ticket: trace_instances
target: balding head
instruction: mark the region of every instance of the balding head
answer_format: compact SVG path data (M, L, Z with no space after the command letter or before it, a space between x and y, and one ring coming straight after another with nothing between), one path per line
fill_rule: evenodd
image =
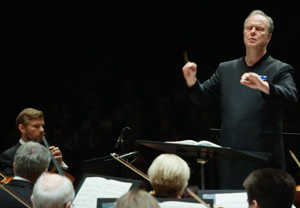
M72 184L71 182L67 177L56 174L48 173L43 173L36 182L33 189L32 197L32 201L34 208L62 208L69 207L75 195L74 189Z

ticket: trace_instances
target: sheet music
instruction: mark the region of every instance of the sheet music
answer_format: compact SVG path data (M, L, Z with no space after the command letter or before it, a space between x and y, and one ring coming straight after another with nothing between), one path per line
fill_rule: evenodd
M199 203L188 202L172 201L168 201L164 202L160 202L160 204L159 202L160 208L206 208L205 206Z
M215 194L215 205L223 207L238 208L248 208L247 194L246 192L242 192L240 193L229 193Z
M231 193L215 194L215 203L213 203L217 206L228 208L247 208L249 207L247 199L248 199L246 191L241 193ZM291 208L296 208L293 204ZM204 195L203 196L204 198Z
M166 141L166 143L182 144L187 145L196 145L210 147L221 147L221 146L212 142L205 140L198 141L192 140L181 140L179 141Z
M119 181L111 179L108 179L100 177L86 177L80 189L76 195L74 200L73 203L74 204L76 208L96 208L97 204L97 198L118 198L122 196L123 194L127 193L132 185L132 183L128 182Z

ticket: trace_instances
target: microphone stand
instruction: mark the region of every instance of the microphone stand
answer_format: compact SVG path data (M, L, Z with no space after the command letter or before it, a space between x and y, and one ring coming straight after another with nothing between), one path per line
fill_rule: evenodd
M120 154L124 153L125 152L124 141L124 134L126 130L130 130L132 129L128 126L127 126L123 128L122 128L121 132L119 136L115 145L116 150L117 149L120 149Z
M123 128L122 128L121 132L119 136L115 145L115 147L119 153L119 154L123 154L125 153L124 134L126 130L130 130L132 129L128 126L127 126ZM125 172L128 170L126 169L122 166L120 166L120 175L121 177L125 177Z

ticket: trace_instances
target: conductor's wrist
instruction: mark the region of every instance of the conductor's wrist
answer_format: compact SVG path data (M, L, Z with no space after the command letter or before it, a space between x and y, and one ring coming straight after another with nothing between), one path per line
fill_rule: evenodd
M197 81L196 77L195 79L194 77L193 79L186 82L188 88L190 88L194 86Z

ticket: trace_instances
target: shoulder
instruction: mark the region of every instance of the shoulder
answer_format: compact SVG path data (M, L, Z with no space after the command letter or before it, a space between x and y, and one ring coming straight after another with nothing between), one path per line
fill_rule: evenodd
M294 70L292 66L289 64L278 59L274 58L270 56L269 56L267 60L266 61L267 65L271 68L274 73L287 72L292 72Z
M18 141L18 143L8 149L5 150L5 152L4 150L2 154L12 154L13 153L14 155L17 150L21 145Z
M17 144L2 152L0 156L4 158L9 158L14 157L15 154L17 150L21 145L19 142Z
M243 63L243 57L239 57L241 58L238 58L226 61L220 63L217 69L217 71L218 73L229 72L229 71L233 73L238 71L236 69L236 68L240 68L242 63Z
M232 67L242 63L243 59L243 57L239 57L241 58L237 58L230 60L222 62L219 64L219 67L225 68L230 67Z
M3 189L0 189L0 197L1 205L4 207L26 207L22 204ZM30 197L32 192L33 186L31 189L25 188L21 189L15 186L11 181L10 183L5 185L5 187L12 191L18 196L25 200L29 205L30 203ZM10 184L11 183L13 184Z
M33 188L33 184L29 182L20 180L12 180L5 186L8 188L13 191L24 199L28 202L30 202L30 197L32 193Z
M7 186L13 190L18 191L25 192L23 191L27 192L25 191L31 191L33 188L33 184L27 181L21 180L17 180L15 179L11 181L5 186Z

